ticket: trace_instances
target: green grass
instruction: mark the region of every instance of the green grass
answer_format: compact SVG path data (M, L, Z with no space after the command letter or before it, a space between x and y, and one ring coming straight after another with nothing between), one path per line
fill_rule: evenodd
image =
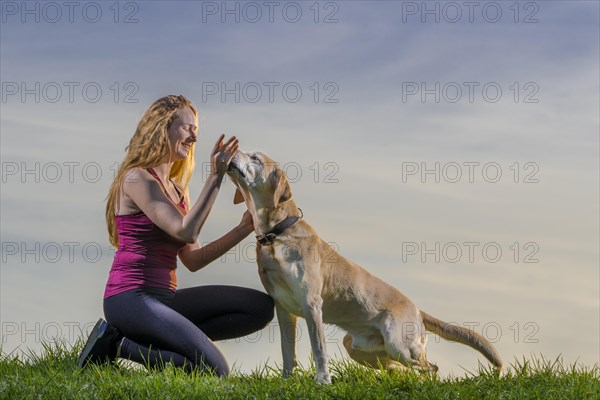
M332 361L331 371L335 378L333 385L320 385L315 382L313 368L299 369L292 378L282 379L279 372L266 365L248 374L236 372L226 379L200 373L189 375L182 370L168 365L161 372L115 365L91 366L81 371L75 366L81 343L71 346L59 343L44 346L41 354L31 353L25 356L4 355L0 357L0 399L180 399L187 398L210 399L455 399L600 399L600 370L598 366L586 367L580 365L564 366L560 360L550 361L544 358L516 361L502 375L491 369L480 368L477 373L458 378L442 378L410 372L399 374L368 369L349 361Z

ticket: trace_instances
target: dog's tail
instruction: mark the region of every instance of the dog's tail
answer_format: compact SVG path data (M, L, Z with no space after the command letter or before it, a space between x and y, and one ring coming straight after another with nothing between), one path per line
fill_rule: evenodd
M493 346L487 339L473 331L459 326L450 324L440 320L422 311L420 311L426 330L434 333L448 340L461 343L471 347L483 354L491 363L499 369L502 369L502 360Z

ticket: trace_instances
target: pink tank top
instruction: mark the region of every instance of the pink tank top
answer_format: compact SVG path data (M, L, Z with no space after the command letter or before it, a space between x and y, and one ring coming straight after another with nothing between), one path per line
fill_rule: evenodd
M177 286L176 272L178 251L188 243L175 239L157 226L141 211L135 213L115 216L116 227L118 234L118 246L109 275L104 294L104 299L129 290L147 286L150 287L165 288L175 291ZM147 169L158 181L167 196L166 190L160 179L152 169ZM178 206L184 215L186 212L183 197Z

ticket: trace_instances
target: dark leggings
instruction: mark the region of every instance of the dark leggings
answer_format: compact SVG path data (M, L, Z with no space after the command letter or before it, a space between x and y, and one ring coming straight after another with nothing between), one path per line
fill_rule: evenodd
M219 376L229 375L230 370L226 360L213 341L235 338L247 335L265 327L273 319L274 303L271 297L257 290L234 286L211 285L181 289L174 292L167 289L147 288L130 290L110 297L104 300L104 312L107 322L119 330L125 337L121 345L120 357L154 367L160 367L170 360L175 366L184 367L189 373L196 367L203 369L211 369Z

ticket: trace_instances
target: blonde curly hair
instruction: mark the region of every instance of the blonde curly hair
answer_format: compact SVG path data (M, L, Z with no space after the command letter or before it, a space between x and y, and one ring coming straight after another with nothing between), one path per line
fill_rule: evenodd
M126 154L118 169L115 179L111 185L107 196L106 213L106 219L110 244L116 248L118 247L118 236L115 219L115 204L127 172L135 167L148 168L154 167L166 162L170 162L171 147L168 137L168 129L178 116L176 112L188 106L197 119L197 111L191 102L182 95L168 95L157 100L149 107L138 124L134 134L125 150ZM186 199L190 198L188 186L195 167L194 154L195 143L193 143L186 158L182 160L175 161L170 172L170 177L182 188Z

